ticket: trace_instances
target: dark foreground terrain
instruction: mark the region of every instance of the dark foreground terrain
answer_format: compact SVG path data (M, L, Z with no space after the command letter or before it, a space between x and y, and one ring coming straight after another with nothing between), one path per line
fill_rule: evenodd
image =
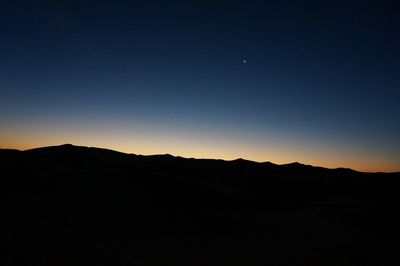
M1 252L0 265L228 265L400 265L400 193L400 174L365 174L346 169L326 169L298 164L278 165L240 160L231 161L187 159L168 155L148 156L131 155L103 149L63 145L24 151L0 150L1 182L1 224L0 230Z

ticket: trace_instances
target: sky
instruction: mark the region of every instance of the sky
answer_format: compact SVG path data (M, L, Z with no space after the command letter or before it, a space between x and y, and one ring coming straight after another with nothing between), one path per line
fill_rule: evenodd
M108 148L136 154L171 154L184 157L232 159L241 158L257 161L269 161L281 164L295 161L332 168L347 167L363 171L400 171L400 15L400 3L396 1L290 1L286 0L272 1L100 1L80 0L36 1L2 0L0 6L0 148L26 149L67 143Z

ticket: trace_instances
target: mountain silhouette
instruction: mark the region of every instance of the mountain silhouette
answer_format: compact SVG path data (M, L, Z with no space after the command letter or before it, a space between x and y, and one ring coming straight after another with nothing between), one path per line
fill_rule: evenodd
M400 219L398 212L400 205L400 173L364 173L345 168L331 169L295 163L280 165L269 162L259 163L241 159L230 161L206 159L188 159L167 154L147 156L123 153L106 149L66 145L39 148L24 151L0 149L1 180L2 196L1 265L398 265L400 249Z

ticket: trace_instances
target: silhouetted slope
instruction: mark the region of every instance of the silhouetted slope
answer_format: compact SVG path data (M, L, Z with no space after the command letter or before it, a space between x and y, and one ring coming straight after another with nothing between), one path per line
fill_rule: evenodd
M122 159L126 159L129 155L119 152L111 150L99 148L88 147L76 146L69 144L63 144L65 145L58 146L38 148L25 151L23 152L27 155L38 159L42 159L51 160L59 162L64 161L72 162L83 161L97 161L95 162L103 161L108 163L117 161Z
M329 169L298 164L277 165L270 163L258 163L240 159L232 161L188 159L166 155L142 156L122 153L104 149L62 145L24 151L0 150L3 225L1 230L2 254L1 265L397 265L400 250L399 207L399 173L385 174L360 173L349 169Z

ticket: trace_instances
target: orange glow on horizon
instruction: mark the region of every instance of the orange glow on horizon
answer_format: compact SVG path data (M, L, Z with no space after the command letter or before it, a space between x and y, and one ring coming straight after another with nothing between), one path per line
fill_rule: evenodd
M227 145L218 147L201 143L190 145L180 145L171 141L163 143L162 142L150 144L147 142L133 142L125 144L122 140L118 141L103 143L103 139L93 138L89 140L84 138L80 140L70 138L65 141L59 138L52 139L44 138L45 139L27 140L14 140L10 139L0 142L0 148L7 149L11 149L26 150L40 147L61 145L67 143L79 146L83 146L105 148L122 152L144 155L165 154L169 154L186 158L235 160L234 159L241 158L258 162L264 162L268 161L277 164L284 164L291 163L296 161L305 164L330 168L345 167L364 172L395 172L399 171L398 166L394 163L384 160L379 161L371 159L370 161L362 160L352 160L341 154L326 156L317 153L293 151L287 149L277 150L270 150L267 152L260 150L243 149L239 150L240 147L236 147Z
M189 158L205 158L231 160L239 158L260 162L268 161L278 164L292 163L296 161L305 164L330 168L344 167L366 172L393 172L400 171L400 162L396 156L367 152L343 145L339 147L336 143L326 144L325 140L318 140L304 138L292 139L283 135L266 134L261 137L245 131L240 131L223 128L199 128L158 125L138 124L134 126L126 125L118 121L103 121L108 127L100 125L87 125L83 123L68 123L64 121L58 125L54 124L33 125L22 128L15 127L6 131L0 132L0 148L7 148L25 150L39 147L60 145L67 143L79 146L106 148L122 152L147 155L168 153L177 156Z

